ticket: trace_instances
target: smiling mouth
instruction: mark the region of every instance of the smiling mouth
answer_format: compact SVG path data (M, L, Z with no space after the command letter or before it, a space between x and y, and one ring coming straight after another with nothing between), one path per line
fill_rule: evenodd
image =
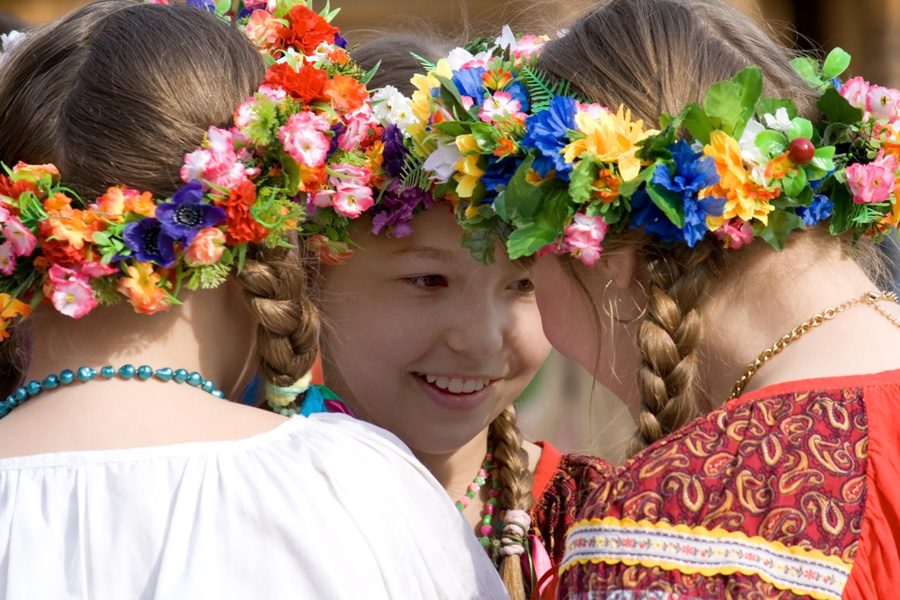
M456 394L469 394L480 391L492 383L491 379L480 378L466 379L455 377L438 376L419 373L418 377L424 381L445 392Z

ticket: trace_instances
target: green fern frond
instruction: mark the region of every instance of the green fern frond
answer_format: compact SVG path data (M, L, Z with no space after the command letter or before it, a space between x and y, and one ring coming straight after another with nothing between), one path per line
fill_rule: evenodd
M431 71L436 69L436 65L432 62L425 58L415 53L410 52L411 56L418 60L420 63L426 70Z

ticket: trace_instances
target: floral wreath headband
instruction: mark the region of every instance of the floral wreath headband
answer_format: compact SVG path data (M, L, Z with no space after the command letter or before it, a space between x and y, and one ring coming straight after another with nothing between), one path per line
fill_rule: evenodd
M747 67L730 80L711 85L701 105L691 104L674 116L663 114L660 131L647 129L623 107L613 110L572 97L565 82L551 84L540 69L540 37L514 38L507 28L492 46L485 39L458 50L412 81L420 88L413 97L417 121L407 127L409 149L419 164L406 183L426 182L436 195L456 202L458 218L466 231L461 241L479 261L492 262L495 238L505 242L511 259L536 254L571 254L590 266L598 260L606 233L642 227L661 247L683 242L692 247L710 232L727 248L739 248L759 236L780 251L790 233L825 220L834 236L847 232L879 238L900 220L898 161L900 154L900 92L854 78L842 85L838 77L847 67L851 56L837 48L822 63L803 57L791 63L803 79L820 94L817 105L825 118L815 123L800 117L792 99L762 98L763 75L758 67ZM681 126L690 133L691 141L677 138Z
M11 320L28 315L35 304L50 303L61 313L79 319L99 305L128 300L139 313L153 314L177 303L181 289L217 288L233 268L241 269L250 242L283 247L305 219L309 208L317 210L316 221L303 226L300 234L327 259L340 258L350 221L372 204L374 183L390 182L382 171L383 130L373 115L372 100L364 84L370 75L359 69L344 49L346 42L330 23L337 11L327 7L317 14L302 0L280 0L213 3L207 0L189 0L189 4L214 12L242 27L264 55L268 68L259 90L237 109L231 129L209 128L201 147L187 155L180 174L186 184L170 198L153 198L150 194L115 186L94 202L84 206L59 181L59 173L53 165L17 165L0 172L0 339L7 337Z

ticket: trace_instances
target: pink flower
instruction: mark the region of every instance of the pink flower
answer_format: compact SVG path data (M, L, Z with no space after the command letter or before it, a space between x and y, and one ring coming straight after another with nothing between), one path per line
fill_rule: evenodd
M87 276L72 270L55 265L49 270L50 282L52 289L51 301L58 312L73 318L79 318L87 314L98 305L92 290Z
M118 272L118 269L98 261L83 262L77 267L78 271L84 275L91 278L98 278Z
M232 148L221 152L215 152L211 149L199 149L185 156L185 163L181 170L181 179L187 183L195 180L200 181L204 184L204 189L208 188L206 182L229 189L234 189L247 180L248 175L244 166L240 161Z
M846 82L840 90L840 94L852 105L865 110L866 106L866 98L870 87L868 83L860 77L854 77Z
M356 218L363 212L369 209L374 203L371 187L363 185L356 185L352 183L341 183L336 186L336 192L333 201L334 210L339 214L352 218Z
M742 245L751 244L753 237L753 232L750 224L738 218L734 218L724 223L715 233L718 239L725 242L725 248L739 249Z
M300 164L312 167L324 164L330 146L330 142L323 132L329 129L328 120L323 116L308 112L301 112L290 116L287 124L279 129L278 136L287 151L294 160Z
M0 244L0 270L4 275L11 276L14 272L16 265L16 256L11 244L7 243Z
M594 119L599 119L602 114L611 114L611 111L607 108L597 103L581 103L576 100L576 104L577 112L587 114Z
M256 106L257 100L254 98L250 98L240 105L235 112L234 119L235 126L240 129L246 128L257 116Z
M846 168L847 180L853 194L854 203L874 203L887 201L894 189L895 175L898 168L898 160L896 156L890 155L885 156L883 149L873 162L864 165L855 163Z
M331 240L326 236L322 234L317 234L307 239L306 243L308 248L313 254L317 260L323 263L331 265L335 265L343 263L353 255L354 251L348 244L344 242Z
M201 230L195 237L188 248L185 251L184 255L186 262L189 266L210 265L214 264L219 261L223 254L226 240L225 235L219 228L210 227Z
M521 105L519 101L512 99L511 94L507 92L495 92L493 95L485 100L479 113L479 117L483 122L488 123L493 122L494 117L502 117L506 115L517 116L520 114Z
M900 105L900 93L898 90L877 86L871 86L869 89L865 99L865 109L871 113L876 119L893 121L897 116Z
M463 107L467 110L471 108L474 104L474 99L471 97L464 95L463 94L460 98L462 102Z
M251 15L249 19L245 30L246 34L254 44L261 47L270 48L274 47L280 39L279 30L280 23L272 17L270 13L265 10L254 10ZM265 0L253 3L261 7L265 5ZM245 3L245 7L249 10L253 10L252 8Z
M566 228L561 246L561 251L570 253L588 266L593 266L599 258L602 250L601 243L608 230L608 226L601 217L589 217L585 214L579 213L574 216L573 222Z
M540 53L542 44L546 41L545 37L533 35L525 35L516 43L516 47L512 49L513 54L518 58L521 58L527 60L535 53Z
M15 256L27 256L31 254L36 244L36 239L32 232L23 225L15 216L9 215L0 226L0 230L6 238L12 245Z
M280 86L263 83L257 91L277 103L287 97L287 92Z
M371 104L367 102L357 109L345 115L346 128L343 134L339 137L338 144L341 149L349 152L356 148L359 144L365 140L369 132L370 127L374 122Z
M349 184L357 186L366 186L369 182L371 178L371 173L368 169L347 163L343 163L329 167L329 171L332 173L329 180L332 186L337 187L341 184Z
M316 192L312 199L312 203L317 207L323 208L332 206L333 202L332 200L335 193L335 190L320 190Z

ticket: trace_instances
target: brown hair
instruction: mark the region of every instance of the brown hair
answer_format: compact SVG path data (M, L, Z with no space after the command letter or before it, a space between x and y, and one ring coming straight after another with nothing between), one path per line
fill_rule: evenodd
M411 95L416 89L409 81L415 73L424 73L424 68L416 55L430 61L435 61L443 56L449 48L432 38L405 33L397 33L389 35L383 35L372 41L362 44L349 53L361 68L368 70L378 67L367 87L378 88L391 85L407 96Z
M183 183L178 175L185 154L199 147L209 126L229 127L236 107L251 95L265 73L263 59L241 32L207 12L182 4L152 5L132 0L105 0L85 6L52 23L36 29L11 52L0 73L0 161L9 165L19 162L56 164L66 185L84 199L97 198L111 185L119 184L151 192L158 197L171 196ZM294 382L314 361L319 315L306 299L304 270L295 252L254 247L238 277L244 287L253 312L259 321L258 342L260 369L265 376L282 385ZM13 363L16 343L3 343L4 367Z
M764 75L766 95L793 98L803 116L813 116L815 95L791 69L789 52L752 19L716 0L609 0L576 21L562 38L544 45L540 65L551 77L571 81L574 91L586 99L612 107L623 105L653 127L663 112L674 114L690 102L700 102L710 84L730 78L747 65L759 65ZM698 349L703 323L698 305L707 282L734 268L740 258L725 255L720 244L707 238L689 249L684 243L669 249L656 248L642 232L629 232L604 244L607 250L618 244L636 245L650 275L647 312L635 339L643 360L637 375L643 403L632 454L712 408L698 375Z

